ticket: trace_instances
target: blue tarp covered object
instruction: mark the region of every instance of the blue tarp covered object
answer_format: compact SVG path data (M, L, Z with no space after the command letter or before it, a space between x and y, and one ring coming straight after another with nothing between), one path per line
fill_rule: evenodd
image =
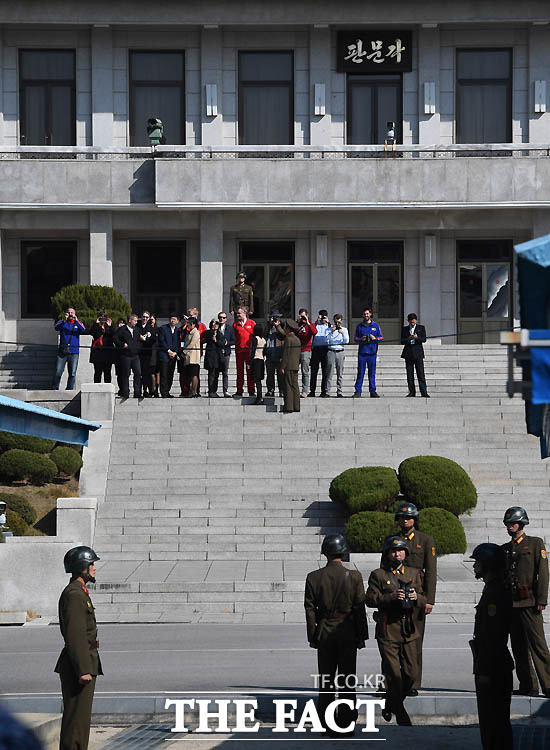
M0 396L0 430L20 434L29 435L62 442L87 446L89 432L99 429L102 425L69 415L15 399Z

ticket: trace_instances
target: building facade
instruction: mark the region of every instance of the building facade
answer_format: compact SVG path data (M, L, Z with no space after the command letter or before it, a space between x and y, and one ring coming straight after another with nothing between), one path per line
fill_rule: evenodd
M451 2L338 3L333 0L263 3L258 0L192 2L81 2L66 16L66 2L3 4L0 19L0 245L1 265L0 332L4 341L53 342L48 300L61 286L76 282L115 285L138 312L146 306L160 317L197 305L205 322L228 306L228 293L238 270L244 269L255 290L257 318L265 318L273 306L287 316L302 307L340 312L351 326L370 305L388 341L397 338L406 313L416 311L432 336L446 342L491 342L517 318L512 261L512 244L550 231L550 114L547 110L546 80L550 77L550 29L546 4L486 0L474 6ZM165 130L162 145L151 147L145 126L149 117L161 118Z

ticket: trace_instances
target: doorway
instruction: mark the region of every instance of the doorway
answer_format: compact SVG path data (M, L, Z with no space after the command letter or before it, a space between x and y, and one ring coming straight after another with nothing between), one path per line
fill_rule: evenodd
M277 309L282 317L294 317L294 242L261 242L241 242L240 246L241 268L247 275L246 283L252 286L254 291L254 313L253 318L258 321L266 321L272 309Z
M160 318L168 318L171 313L179 315L185 310L186 298L186 281L185 277L186 261L186 242L170 242L140 241L131 243L132 307L139 315L145 308Z

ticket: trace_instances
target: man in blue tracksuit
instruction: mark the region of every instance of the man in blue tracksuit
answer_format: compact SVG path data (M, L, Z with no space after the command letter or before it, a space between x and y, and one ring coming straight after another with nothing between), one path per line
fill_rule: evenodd
M358 353L358 363L354 397L361 397L363 381L366 367L368 370L370 398L380 398L376 391L376 385L375 378L378 343L383 337L379 324L372 320L372 312L368 307L363 310L364 319L356 328L354 340L359 344Z

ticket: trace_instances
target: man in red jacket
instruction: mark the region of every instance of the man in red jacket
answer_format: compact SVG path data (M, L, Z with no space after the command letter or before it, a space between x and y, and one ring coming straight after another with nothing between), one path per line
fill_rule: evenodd
M299 328L296 334L301 343L301 349L300 364L302 376L301 398L307 398L310 387L310 368L312 341L317 332L317 327L310 321L307 309L301 308L298 313L298 324Z
M240 307L236 312L236 321L233 325L235 332L235 343L237 378L237 391L234 395L235 399L243 396L244 382L244 375L245 369L250 357L250 341L254 331L255 323L247 317L247 312L245 308ZM251 396L255 395L255 387L251 372L247 371L248 392Z

